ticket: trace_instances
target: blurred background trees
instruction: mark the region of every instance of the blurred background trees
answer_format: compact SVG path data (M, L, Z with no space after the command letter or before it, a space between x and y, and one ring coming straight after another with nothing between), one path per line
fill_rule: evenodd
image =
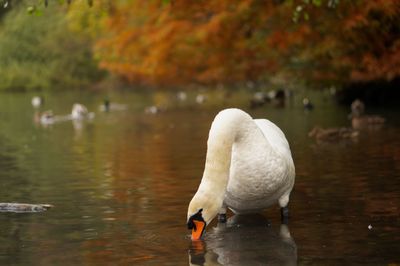
M377 82L388 83L398 82L400 71L400 2L395 0L283 0L267 1L253 0L231 1L227 0L211 1L156 0L152 1L100 0L96 1L74 0L68 5L50 1L47 8L40 6L41 16L27 15L28 0L1 13L0 41L1 89L63 87L83 87L99 82L106 76L112 76L129 85L144 85L162 87L185 86L192 84L210 85L223 84L228 85L278 83L300 83L320 87L334 85L348 87L354 84Z
M65 6L51 4L46 8L28 6L29 1L13 1L12 7L3 8L9 10L1 16L0 33L0 90L17 90L48 89L55 90L87 87L104 75L102 71L97 67L97 62L94 58L91 51L92 41L84 34L77 34L69 29L68 20L65 14L67 11Z

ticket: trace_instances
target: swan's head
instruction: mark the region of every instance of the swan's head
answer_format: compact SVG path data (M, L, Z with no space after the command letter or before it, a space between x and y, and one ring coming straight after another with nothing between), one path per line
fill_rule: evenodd
M189 230L192 230L192 232L191 236L192 240L197 240L201 238L204 232L206 227L206 223L202 215L202 213L203 209L199 209L198 212L189 217L187 224Z
M218 213L222 205L222 199L214 197L209 193L205 193L201 190L195 194L189 205L187 216L187 221L188 229L192 229L192 240L196 240L200 239L205 231L206 226L209 225Z

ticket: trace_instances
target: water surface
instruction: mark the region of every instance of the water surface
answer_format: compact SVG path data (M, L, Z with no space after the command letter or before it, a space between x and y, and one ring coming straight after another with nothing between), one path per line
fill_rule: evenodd
M0 213L0 265L203 265L319 265L358 264L383 265L400 262L399 256L400 226L399 220L400 192L400 120L398 109L367 109L385 116L389 120L382 130L362 131L357 140L320 143L307 137L308 131L316 124L326 127L349 126L347 107L336 106L332 101L319 100L313 112L304 112L296 98L280 109L269 106L249 111L247 94L220 95L216 92L204 105L196 105L192 96L183 104L167 93L154 94L118 93L110 95L71 92L45 95L45 105L42 110L51 109L57 114L68 114L73 102L81 102L97 113L95 119L81 123L64 122L44 127L34 122L35 112L30 104L31 94L1 94L0 102L0 202L49 203L56 207L44 213ZM191 243L185 224L187 205L197 188L204 166L207 136L211 121L219 109L232 106L244 108L255 117L267 117L283 129L290 143L296 167L296 182L290 203L291 219L288 227L280 224L278 206L259 214L246 217L231 216L227 225L210 224L204 241ZM113 101L128 105L128 110L105 113L98 112L98 106L106 95ZM167 110L156 115L144 113L145 108L154 104L163 106Z

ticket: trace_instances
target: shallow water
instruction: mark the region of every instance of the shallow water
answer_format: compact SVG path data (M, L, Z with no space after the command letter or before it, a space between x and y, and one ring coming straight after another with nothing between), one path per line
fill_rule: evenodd
M203 265L319 265L358 264L383 265L400 262L399 252L400 230L399 212L400 200L400 123L399 110L387 109L368 110L385 116L389 122L380 130L363 130L357 140L319 143L307 137L307 132L315 125L330 127L348 126L347 107L338 107L330 101L319 101L313 112L304 112L299 104L291 102L283 110L268 106L255 110L247 110L247 95L243 94L225 96L213 95L213 99L200 106L193 103L194 96L183 103L175 102L175 98L165 93L151 94L117 93L108 95L112 101L127 104L129 109L107 113L98 112L98 106L105 95L72 92L45 95L45 107L41 110L52 109L57 114L67 114L75 100L83 103L97 115L93 120L80 123L67 121L48 126L42 126L34 122L35 112L30 104L31 94L1 94L0 102L0 202L47 203L56 206L45 213L0 213L0 265ZM290 143L296 167L296 181L290 204L291 217L288 227L280 224L278 207L273 207L259 215L244 217L232 216L226 225L210 224L204 241L192 242L189 238L185 223L187 206L199 183L204 164L207 135L211 121L219 109L233 106L244 108L255 117L267 117L283 129ZM152 103L164 106L167 110L158 114L146 114L143 110Z

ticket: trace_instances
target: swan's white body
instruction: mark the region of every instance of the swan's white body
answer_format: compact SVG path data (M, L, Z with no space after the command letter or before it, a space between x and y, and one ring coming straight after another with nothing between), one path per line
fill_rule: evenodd
M203 208L202 214L207 226L218 213L224 213L227 207L236 213L243 213L259 211L277 203L282 207L286 207L289 201L289 196L294 184L295 176L295 169L288 143L282 131L273 123L265 119L252 119L250 115L239 109L227 109L220 112L215 118L210 129L204 173L198 190L189 205L188 212L188 218Z
M78 103L75 103L72 108L71 115L71 119L73 120L77 120L90 119L94 117L94 113L89 113L87 108L83 105Z

